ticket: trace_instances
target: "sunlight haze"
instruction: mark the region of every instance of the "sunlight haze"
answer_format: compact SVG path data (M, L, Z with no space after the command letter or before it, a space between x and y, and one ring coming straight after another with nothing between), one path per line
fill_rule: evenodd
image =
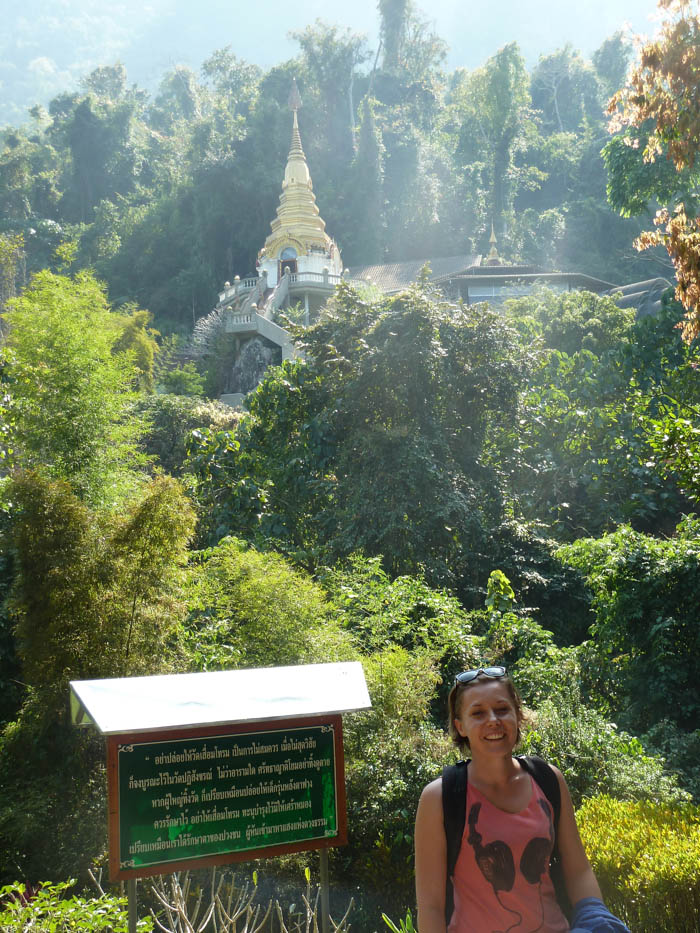
M298 46L289 33L302 30L318 19L367 35L368 48L377 51L379 19L376 0L358 0L351 4L301 0L294 5L278 0L256 5L248 0L204 0L196 5L187 0L121 0L107 6L97 0L36 0L21 4L11 0L0 0L0 19L5 27L0 34L0 122L20 120L33 103L45 103L59 92L76 88L79 78L100 64L125 63L130 80L153 92L164 72L181 63L197 70L212 51L227 46L239 57L267 69L298 54ZM608 37L628 25L635 34L653 32L654 0L593 0L569 7L549 0L504 0L499 5L451 0L415 4L448 46L447 69L478 67L502 45L516 40L530 67L542 56L569 42L587 57Z

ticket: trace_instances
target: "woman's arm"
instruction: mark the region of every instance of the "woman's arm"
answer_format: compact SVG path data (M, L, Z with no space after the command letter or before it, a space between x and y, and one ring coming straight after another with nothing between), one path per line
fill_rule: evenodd
M553 767L560 785L561 797L561 807L557 838L566 888L571 904L574 905L584 897L602 898L599 886L583 847L575 820L573 805L569 791L563 776L557 768Z
M445 896L447 865L447 850L443 819L442 792L442 779L439 778L424 788L418 806L415 827L415 860L416 892L418 912L417 921L419 933L446 933L445 908Z

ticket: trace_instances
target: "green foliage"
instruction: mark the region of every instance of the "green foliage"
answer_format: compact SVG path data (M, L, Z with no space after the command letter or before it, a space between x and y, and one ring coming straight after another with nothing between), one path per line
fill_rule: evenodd
M633 929L642 933L690 933L698 928L700 917L700 814L698 807L649 801L626 802L603 796L585 802L576 815L583 842L609 908Z
M136 374L132 355L114 351L125 322L109 312L103 288L89 273L80 273L73 279L44 272L38 274L19 298L13 299L6 317L10 328L4 353L6 378L11 399L12 465L27 468L40 467L55 478L68 480L86 502L108 502L128 488L131 464L138 461L134 446L142 427L136 418L127 416L127 408L133 396L130 386Z
M515 594L506 575L500 570L493 570L489 576L487 584L487 597L485 603L486 607L493 613L498 613L507 612L512 609L515 603Z
M9 235L0 233L0 311L4 311L8 300L16 295L19 286L22 282L24 266L24 241L21 234Z
M10 604L15 623L23 683L30 685L16 721L7 723L0 739L0 875L4 877L64 877L70 873L83 874L91 859L101 855L105 844L104 745L95 735L77 730L68 720L67 700L68 680L156 673L174 662L171 638L184 613L181 580L185 549L193 527L193 514L177 483L168 477L156 479L119 516L92 513L63 482L52 482L38 474L26 473L15 476L10 489L15 507L12 530L15 572Z
M69 680L122 675L152 670L162 663L162 649L182 609L179 587L184 551L193 529L193 514L177 483L166 477L154 480L120 517L91 513L64 482L52 482L34 472L16 475L10 488L15 507L13 534L16 574L11 600L24 681L53 696L47 712L53 711L57 692L65 691Z
M185 631L186 651L191 667L201 670L272 666L346 659L356 652L334 622L332 611L321 588L301 572L293 569L280 555L260 553L235 538L225 538L216 547L196 554L193 558L189 592L190 614Z
M569 676L566 696L562 691L543 701L531 718L530 728L524 736L523 751L527 754L536 754L560 768L568 784L574 803L578 806L584 798L604 793L621 800L650 800L672 802L687 799L689 795L678 786L676 777L665 772L663 759L647 754L639 739L619 729L596 711L582 704L577 681ZM561 668L551 670L550 677L557 670L562 680L567 672Z
M196 430L215 433L233 430L241 419L241 413L219 402L179 395L157 394L139 397L135 405L136 412L146 420L146 428L141 439L141 444L148 458L164 471L174 476L181 476L186 470L187 452L191 433Z
M580 540L561 549L560 554L565 561L583 572L592 591L596 620L591 630L604 665L605 678L622 722L636 731L644 731L662 719L669 718L684 729L694 729L700 704L696 658L700 657L695 612L700 597L697 569L700 540L700 530L696 519L687 519L679 525L675 537L663 540L638 533L626 526L597 540Z
M162 330L183 334L214 304L217 284L251 271L274 212L289 135L288 91L294 75L305 99L299 120L321 212L349 264L484 250L494 220L504 261L542 262L620 281L649 276L643 263L622 256L639 225L615 217L606 203L600 103L623 73L628 53L618 35L597 50L593 69L569 46L542 58L529 75L514 42L474 71L443 75L444 45L404 0L380 3L384 63L363 74L368 51L362 38L320 22L297 33L298 57L265 73L221 49L196 73L179 66L166 75L151 104L118 66L101 66L22 129L3 131L0 138L0 305L9 302L9 339L3 351L0 444L5 480L3 592L12 584L11 617L0 616L0 678L6 723L0 741L0 871L3 877L68 877L104 850L103 750L65 721L66 679L182 668L203 669L362 657L375 706L346 724L351 847L335 859L348 885L377 889L396 917L412 899L410 825L420 789L451 756L437 707L455 672L487 659L508 665L535 717L525 744L561 765L578 799L603 790L627 798L676 799L698 787L696 638L697 529L690 520L671 541L643 537L638 531L669 534L699 489L697 349L680 345L673 306L642 322L607 297L540 292L498 311L443 303L422 284L394 297L343 286L312 329L295 331L307 359L270 370L243 417L201 400L202 378L193 363L171 368L178 337L167 338L158 357L147 303ZM644 163L632 132L606 146L611 204L628 214L694 193L695 176ZM191 483L201 519L197 553L182 571L194 517L177 484L163 476L148 484L145 459ZM78 269L95 264L121 314L110 313L105 290L88 272L55 276L45 267ZM555 553L555 542L612 531L623 520L635 527ZM26 267L41 271L22 294ZM7 684L20 679L30 685L12 696ZM208 372L210 389L219 375L215 357ZM175 394L146 396L154 384ZM617 730L613 719L644 737Z
M382 918L386 924L393 933L416 933L410 909L408 909L406 916L405 921L400 919L398 928L386 914L382 914Z
M586 638L593 616L590 609L590 595L581 573L563 562L556 554L559 543L553 539L542 537L537 524L511 520L504 523L492 533L484 562L487 568L499 567L506 576L516 594L518 615L529 615L551 632L557 645L578 644ZM488 590L478 576L469 592L464 588L463 603L475 610L484 605L484 596L488 597ZM480 625L479 633L483 635L488 625L488 613L481 611L485 621Z
M174 395L198 397L204 395L204 380L193 362L188 362L163 374L160 381L163 390Z
M581 350L589 351L599 358L604 354L616 349L622 342L628 340L634 320L634 309L620 308L611 297L596 295L592 292L582 291L557 293L542 287L526 298L510 299L506 304L506 314L524 327L530 327L532 335L541 337L544 347L564 353L570 356Z
M259 488L270 479L265 512L280 515L285 530L314 546L321 542L334 557L361 550L369 556L383 555L386 569L394 573L412 573L424 566L429 584L454 585L458 563L483 543L486 530L499 521L501 504L494 475L482 463L481 456L488 425L509 417L531 360L499 316L482 306L461 309L441 301L419 284L403 294L369 305L353 289L341 286L318 324L304 332L304 344L312 363L297 364L293 380L291 368L263 383L251 401L252 426L240 439L239 463L255 465L249 474ZM286 448L280 463L280 427L285 426Z
M493 435L493 459L508 474L515 514L528 520L544 521L553 536L563 539L598 534L628 520L644 531L671 530L687 506L672 469L660 469L652 438L657 436L654 415L663 411L657 396L677 384L679 397L695 399L694 349L683 349L673 310L667 307L658 318L634 322L628 310L618 309L611 299L583 292L558 296L546 291L508 304L508 314L525 335L540 336L555 350L544 356L521 400L520 421Z
M106 783L104 742L94 734L76 728L67 720L67 691L65 687L52 698L48 698L46 688L39 693L29 689L18 720L7 724L0 735L0 883L7 883L17 878L34 879L44 877L60 878L75 875L87 882L87 870L95 858L102 857L106 850Z
M90 898L76 894L67 895L76 882L72 880L67 882L40 884L35 891L29 892L23 884L11 884L0 888L0 930L4 933L24 933L30 929L40 933L127 933L128 925L127 898L108 895ZM151 918L142 918L137 925L137 930L146 933L154 928Z
M385 149L375 115L375 103L367 97L362 105L357 151L351 170L355 192L350 209L351 215L348 219L350 228L356 235L356 242L353 242L352 233L344 240L344 260L356 263L373 263L379 261L383 253L385 241L386 208L384 202L383 182Z
M697 171L693 172L687 169L678 172L671 160L663 158L650 162L644 158L644 142L653 128L651 122L637 130L628 130L613 137L602 150L608 175L607 196L611 207L626 218L648 212L650 206L658 202L671 203L694 200L693 193L697 185Z
M19 658L17 654L12 622L7 606L7 599L14 577L14 562L8 548L4 547L0 550L0 728L8 721L14 718L21 704L23 692ZM0 526L1 534L0 541L7 536L8 529L8 514L0 507ZM8 486L5 482L5 489L0 492L1 498Z
M127 306L122 308L120 312L124 319L122 333L113 345L113 352L117 354L126 353L131 355L137 375L137 387L147 391L153 391L153 374L155 357L158 351L158 346L156 338L160 334L148 326L152 319L150 312Z
M424 651L409 651L393 646L362 660L373 708L346 718L345 733L349 844L339 855L338 872L347 882L371 890L383 908L395 912L413 897L413 820L421 789L439 774L446 758L450 758L450 744L442 731L427 727L425 720L438 677L429 654Z
M531 101L524 61L516 42L510 42L489 59L484 66L469 74L458 72L452 95L453 105L461 124L458 146L456 154L460 167L476 163L482 170L482 183L489 193L489 211L487 217L482 217L482 241L486 242L491 220L498 234L503 230L505 215L512 208L514 191L513 179L517 177L513 169L514 150L528 130Z
M669 771L678 775L679 785L690 793L695 803L700 802L700 730L683 731L671 719L663 719L653 725L642 738L643 744L655 754L663 757Z
M383 569L379 557L368 559L353 554L347 563L321 574L321 581L333 601L343 612L343 625L353 633L359 648L368 653L393 645L397 645L408 650L425 649L450 656L464 649L470 638L468 617L457 599L445 592L430 588L420 576L401 576L392 580Z
M617 32L606 39L593 54L592 59L599 80L602 84L605 94L609 97L623 85L630 61L631 53L630 44L626 42L621 32Z
M541 112L544 132L569 132L578 130L588 122L602 122L602 112L598 82L592 67L569 44L549 55L541 56L531 75L532 106Z
M268 370L262 383L249 399L251 417L244 419L235 434L226 430L193 431L190 442L188 468L194 473L196 494L202 513L201 536L206 543L214 543L230 532L256 540L272 542L281 550L292 555L301 565L312 566L319 558L318 538L327 520L329 481L327 476L332 440L327 414L318 411L318 396L322 386L320 374L314 367L287 362L277 369Z

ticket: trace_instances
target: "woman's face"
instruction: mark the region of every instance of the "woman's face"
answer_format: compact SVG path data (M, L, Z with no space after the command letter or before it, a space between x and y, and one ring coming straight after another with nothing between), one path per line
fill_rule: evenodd
M506 685L502 679L489 679L480 677L477 681L465 688L459 697L458 714L455 720L455 727L462 737L468 739L472 755L477 754L499 755L510 754L517 741L520 718Z

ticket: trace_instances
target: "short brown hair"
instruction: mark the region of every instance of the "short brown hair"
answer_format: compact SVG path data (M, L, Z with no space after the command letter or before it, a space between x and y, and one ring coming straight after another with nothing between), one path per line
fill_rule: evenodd
M463 751L469 748L469 741L456 730L454 720L458 717L463 693L474 685L492 679L482 673L464 685L456 680L448 696L448 733L456 745ZM505 684L516 712L519 722L517 736L517 741L520 741L520 722L524 719L524 714L522 701L509 675L497 679Z

